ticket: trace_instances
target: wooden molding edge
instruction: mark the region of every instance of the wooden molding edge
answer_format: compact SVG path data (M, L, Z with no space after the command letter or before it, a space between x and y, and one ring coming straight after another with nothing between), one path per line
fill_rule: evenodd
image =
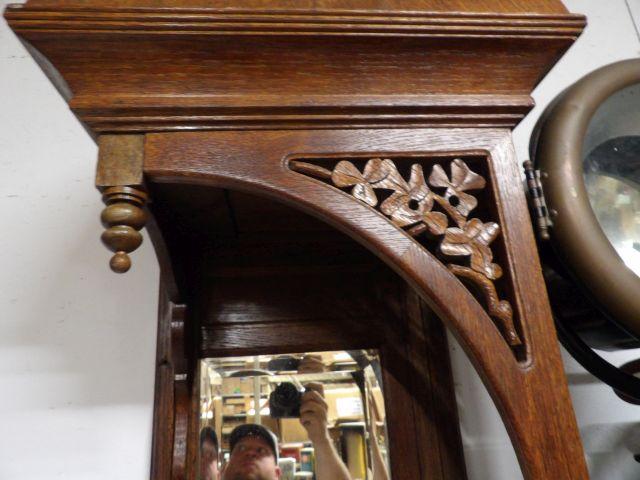
M389 36L488 36L492 37L513 36L547 36L576 38L585 26L585 17L573 14L559 15L489 14L422 12L409 12L383 13L355 11L257 11L202 9L194 10L172 9L124 9L58 8L51 10L14 4L7 7L5 16L15 31L95 32L106 31L113 33L164 35L188 34L209 35L363 35Z
M195 130L345 128L368 128L373 126L381 128L407 127L411 128L436 127L477 127L514 128L535 105L528 95L506 95L502 96L482 95L366 96L345 98L330 95L304 99L266 95L252 98L253 103L249 104L238 96L212 96L191 97L107 97L101 99L102 105L95 105L95 97L87 98L79 96L71 100L70 105L75 114L96 133L123 132L129 133Z
M585 25L584 16L572 15L327 11L268 11L159 9L45 8L26 5L8 5L4 16L65 96L72 110L94 136L107 133L138 133L194 130L415 128L448 127L514 128L534 105L528 94L553 62L572 44ZM357 75L353 75L352 58L358 61ZM279 55L286 48L290 55Z

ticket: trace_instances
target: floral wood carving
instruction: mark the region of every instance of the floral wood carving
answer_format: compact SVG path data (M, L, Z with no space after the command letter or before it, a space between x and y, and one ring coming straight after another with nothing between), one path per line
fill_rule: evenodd
M315 164L299 161L291 161L290 166L294 171L321 178L342 189L350 189L351 195L372 207L376 207L396 225L414 237L425 233L440 240L437 249L451 262L446 265L453 274L476 285L484 296L488 312L510 346L519 346L522 342L513 324L513 311L509 301L499 299L494 282L503 276L502 268L493 261L493 253L489 245L499 236L500 226L494 222L485 223L478 218L469 218L470 213L478 206L478 200L467 191L484 189L486 182L484 178L470 169L460 158L452 161L450 178L440 165L435 164L426 182L421 164L412 164L409 181L400 174L396 165L391 159L369 159L361 172L351 161L344 160L339 162L332 171Z

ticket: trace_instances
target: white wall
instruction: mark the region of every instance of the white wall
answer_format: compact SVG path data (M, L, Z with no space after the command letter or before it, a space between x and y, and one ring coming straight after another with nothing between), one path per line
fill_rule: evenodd
M0 221L0 480L64 479L69 480L140 480L148 478L152 414L158 267L148 240L133 256L133 270L123 277L110 273L107 265L109 254L98 240L102 230L98 218L102 207L98 193L92 187L97 149L68 108L4 23L0 24ZM640 44L628 7L640 15L640 0L566 0L569 9L589 15L590 25L583 36L534 93L539 106L514 134L518 153L524 161L531 128L544 105L579 76L614 60L639 56ZM611 480L640 478L640 466L630 460L629 444L640 444L633 430L640 419L640 408L625 405L606 388L583 372L572 360L566 359L573 398L587 451L593 454L593 478ZM459 347L452 343L453 357L467 459L472 480L513 480L521 477L505 432L484 389ZM10 2L0 0L1 8Z
M0 20L0 321L0 480L64 479L69 480L139 480L148 478L153 394L158 268L148 241L135 256L135 266L129 275L117 277L108 270L108 252L100 243L100 195L92 188L97 148L69 111L68 107L4 23Z

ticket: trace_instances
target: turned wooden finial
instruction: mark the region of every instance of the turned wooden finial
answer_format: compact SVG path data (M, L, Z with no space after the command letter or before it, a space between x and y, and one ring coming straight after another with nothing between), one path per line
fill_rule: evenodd
M147 215L144 208L147 198L147 193L140 189L124 186L107 188L103 193L103 201L107 206L101 214L101 220L106 230L101 237L102 241L114 254L110 261L110 268L117 273L125 273L131 268L131 261L128 254L138 248L142 242L142 236L139 231L146 223Z
M144 208L148 198L144 185L143 168L144 136L140 135L102 135L99 139L99 155L96 176L96 186L102 193L106 206L101 215L102 223L107 230L101 236L102 241L114 254L110 261L110 268L117 273L125 273L131 268L131 260L128 254L140 246L142 242L142 236L139 231L145 226L147 214Z

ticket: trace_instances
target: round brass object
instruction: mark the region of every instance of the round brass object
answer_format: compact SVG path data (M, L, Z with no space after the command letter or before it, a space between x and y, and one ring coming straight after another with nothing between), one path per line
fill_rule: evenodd
M577 278L595 302L607 316L636 337L640 339L640 278L622 259L612 244L594 212L586 186L583 166L585 140L591 121L599 107L610 97L623 89L640 83L640 60L635 59L615 63L600 69L583 78L563 93L556 101L540 124L539 135L532 148L536 166L542 173L542 183L549 210L554 212L551 240L555 251L573 277ZM640 135L640 125L638 125L636 135Z

